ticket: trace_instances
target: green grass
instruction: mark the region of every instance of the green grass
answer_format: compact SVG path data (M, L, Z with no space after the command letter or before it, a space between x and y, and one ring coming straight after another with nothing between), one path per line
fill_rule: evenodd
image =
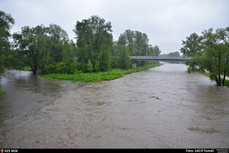
M1 89L0 90L0 95L6 94L5 93L5 91Z
M132 73L141 71L146 70L150 68L153 68L161 65L160 63L156 62L152 64L151 64L136 68L136 69L123 70L119 69L112 69L111 71L105 72L86 73L79 73L79 72L75 74L54 74L40 75L43 77L49 79L65 80L69 80L73 82L97 82L105 80L113 80L124 76L125 75Z
M229 80L225 80L225 86L229 87Z

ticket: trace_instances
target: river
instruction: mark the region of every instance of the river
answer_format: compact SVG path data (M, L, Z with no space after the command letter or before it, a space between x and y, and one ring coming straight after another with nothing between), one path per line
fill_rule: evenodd
M225 87L218 87L206 77L198 73L187 74L187 66L180 64L164 64L163 66L136 73L130 74L116 80L93 83L73 83L69 81L48 80L37 76L33 76L31 72L10 70L1 75L0 82L0 87L6 91L6 94L0 96L0 147L3 148L222 148L228 148L229 144L229 88Z

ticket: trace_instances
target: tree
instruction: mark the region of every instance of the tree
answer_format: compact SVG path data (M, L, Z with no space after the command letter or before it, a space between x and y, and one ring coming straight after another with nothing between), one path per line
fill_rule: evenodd
M135 49L136 51L135 46L135 41L134 43L135 39L134 41L135 37L135 32L128 29L128 31L127 29L124 33L120 35L118 40L117 45L122 45L127 46L129 54L132 56L136 55L135 54Z
M82 22L77 21L74 31L76 35L77 43L76 42L77 48L77 60L81 66L82 71L83 69L84 71L85 63L86 65L89 59L94 67L95 67L96 60L97 61L99 61L99 66L101 71L107 71L111 66L111 59L112 45L113 37L111 33L112 32L111 27L111 23L109 22L106 23L105 20L97 16L91 16L91 18L83 20Z
M98 72L100 68L99 69L100 65L99 67L99 61L98 60L95 62L94 69L97 73Z
M42 64L44 60L44 57L47 56L48 51L49 47L48 49L50 43L48 35L48 28L43 26L44 25L40 25L33 28L31 28L27 26L23 27L21 32L17 33L16 32L13 36L15 43L15 44L19 49L21 52L25 52L25 53L27 57L27 61L30 66L32 70L33 74L37 74L37 71Z
M93 70L93 66L90 60L88 60L87 67L87 71L91 73Z
M136 55L141 56L148 56L148 51L147 53L148 49L148 45L149 46L148 42L149 42L148 36L144 33L138 32L140 31L135 31L135 47Z
M117 61L118 63L118 68L124 69L128 69L130 68L131 60L130 62L130 57L126 46L120 45L119 44L118 49L119 53Z
M144 33L140 33L142 32L136 31L127 30L122 34L121 34L118 40L117 44L120 45L125 45L128 49L128 53L129 51L130 56L146 56L150 53L148 53L149 49L149 41L148 36Z
M213 80L215 80L217 85L220 86L224 86L225 82L225 77L227 76L229 67L229 48L228 43L229 41L228 28L224 29L217 29L215 33L214 34L213 29L206 30L202 32L203 35L201 40L203 45L204 49L205 60L201 63L203 63L202 69L206 68L205 69L210 72L210 78Z
M3 72L4 56L4 51L5 53L8 49L9 51L10 46L9 37L11 36L10 31L11 26L13 25L15 21L14 20L10 14L6 14L5 12L1 11L0 12L0 72Z
M20 69L25 66L24 63L23 58L24 60L24 55L18 50L17 50L10 49L6 51L4 55L4 67L9 67L13 68Z
M76 47L75 43L71 40L72 41L64 41L64 43L62 47L63 50L62 55L62 61L66 61L73 60L75 58L76 52Z
M197 52L192 54L193 57L189 65L189 70L208 71L206 72L210 74L210 79L215 80L218 87L219 86L224 86L225 84L225 79L229 74L229 27L228 27L224 29L218 29L214 32L212 28L208 30L203 31L202 34L199 39L200 43L198 44L201 45L196 47L198 48L202 48L204 53L200 54Z
M157 45L156 46L155 45L153 49L154 51L153 57L154 56L159 56L161 53L161 51Z
M99 60L100 66L99 64L100 68L100 71L106 71L110 70L111 66L111 47L110 49L106 48L107 49L102 49L101 52Z
M151 46L153 45L149 45L148 50L148 56L159 56L161 53L161 51L157 45L153 47Z
M170 56L180 57L180 53L177 51L175 52L171 52L167 55Z
M68 48L66 48L68 44L69 39L68 36L67 32L64 30L59 26L54 24L50 24L49 28L49 34L50 40L51 40L49 45L50 47L49 63L51 63L55 64L59 62L62 62L65 57L65 56L69 56L64 53L67 49L68 52Z
M182 53L186 56L192 56L199 55L199 56L203 54L202 46L200 44L200 38L196 33L192 33L188 38L187 36L185 42L183 39L182 42L183 47L180 49L181 53Z
M130 56L146 56L159 55L159 47L158 50L155 51L158 51L155 55L154 50L154 48L150 45L149 44L149 40L147 34L137 31L126 30L123 34L121 34L117 42L117 45L123 45L127 47L128 52ZM145 65L145 61L139 61L137 64L140 66Z

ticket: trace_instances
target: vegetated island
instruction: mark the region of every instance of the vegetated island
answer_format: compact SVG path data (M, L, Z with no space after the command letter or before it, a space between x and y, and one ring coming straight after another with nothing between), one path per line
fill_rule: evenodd
M121 69L111 69L110 71L104 72L103 72L83 73L82 71L77 71L73 74L62 74L58 73L48 74L43 74L39 76L42 76L44 78L48 79L65 80L69 80L73 82L96 82L108 80L113 80L124 76L125 75L145 70L159 66L163 65L162 64L158 62L154 61L149 64L132 69L125 70Z

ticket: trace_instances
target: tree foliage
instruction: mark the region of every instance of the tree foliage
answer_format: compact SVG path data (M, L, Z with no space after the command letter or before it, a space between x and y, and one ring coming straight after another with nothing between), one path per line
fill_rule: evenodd
M131 57L132 56L148 56L149 46L149 41L148 36L144 33L140 33L142 32L136 31L127 30L122 34L121 34L119 38L117 43L118 45L122 45L126 46Z
M99 70L103 71L107 71L111 66L111 59L112 45L113 37L111 33L112 32L111 27L112 27L110 22L104 22L106 21L98 16L91 16L91 18L80 21L82 22L77 21L74 31L76 35L77 43L77 60L80 64L81 65L81 69L85 71L85 66L83 65L87 64L87 63L89 59L94 67L95 67L96 61L99 61Z
M117 56L117 67L123 69L129 69L130 67L130 62L131 64L129 53L127 47L123 45L118 45L120 46L117 46L118 55Z
M47 73L47 69L51 68L50 67L50 64L56 65L57 70L59 68L58 72L63 72L65 71L59 69L62 69L64 65L65 67L65 61L70 61L74 62L73 58L74 56L74 52L75 48L74 43L69 41L67 33L59 26L51 23L49 27L45 27L44 25L39 25L35 27L32 27L26 26L22 28L21 32L15 33L13 36L15 42L15 46L19 49L20 53L26 55L24 58L25 63L29 65L31 68L33 72L33 74L37 74L37 71L40 70L43 72ZM70 73L68 69L64 72ZM57 65L59 64L60 66Z
M49 41L48 36L48 28L47 28L42 25L38 25L37 27L31 28L27 26L23 27L21 32L17 33L16 32L13 36L15 41L16 46L18 47L20 51L25 52L25 53L27 56L27 61L31 68L33 72L33 74L37 74L37 71L41 65L44 60L45 54L47 57Z
M161 52L158 46L153 47L149 43L148 36L144 33L137 31L126 30L123 34L121 34L117 42L113 42L112 29L111 23L106 21L98 16L92 16L89 18L81 21L77 21L74 29L73 30L76 36L76 43L69 40L67 32L59 26L55 24L50 24L49 26L39 25L35 27L23 26L19 32L13 34L14 41L12 45L8 39L11 36L9 31L14 22L13 18L10 15L0 11L0 70L2 70L3 66L19 69L29 66L34 74L41 73L47 74L52 73L64 73L71 74L75 73L77 69L86 72L108 71L112 68L129 69L131 65L130 56L158 56ZM139 62L142 66L145 62Z
M150 50L149 53L150 56L159 56L161 53L161 49L160 51L159 46L155 45L157 46L152 47L151 45L149 49ZM151 52L151 50L152 50L152 51Z
M5 12L1 11L0 12L0 73L3 72L3 67L5 55L10 48L10 46L9 37L11 36L10 31L11 27L14 23L15 22L13 18L10 14L6 14Z
M64 52L65 52L65 45L67 45L68 40L69 40L67 32L63 30L60 26L54 24L50 24L49 29L50 45L49 43L50 50L49 59L50 61L48 62L52 63L57 64L55 63L62 62L64 60L65 56L66 56Z
M227 76L229 75L229 27L228 27L224 29L217 29L215 32L212 28L208 30L203 31L201 36L197 37L198 42L198 46L197 44L196 49L189 53L187 51L187 55L188 54L194 57L193 58L189 64L189 70L208 71L206 72L210 73L210 78L216 82L217 86L224 86L226 77ZM189 43L188 40L191 41L188 38L187 43Z
M203 51L202 53L202 46L200 44L200 38L196 33L192 33L188 38L187 36L185 42L183 39L182 42L183 47L180 49L181 53L182 53L187 56L189 56L202 55Z
M149 44L149 40L147 34L137 31L132 31L128 29L129 30L127 30L119 36L119 38L116 44L118 46L122 46L120 47L115 47L122 50L126 54L125 56L124 55L120 56L121 55L117 54L122 52L116 50L114 51L119 53L114 53L114 55L120 58L121 56L122 58L120 59L124 60L124 57L126 61L121 67L125 66L126 64L125 68L128 67L130 60L131 59L127 58L125 57L129 53L129 56L158 56L161 52L158 46L152 47L153 46ZM137 64L141 66L145 64L145 62L143 61L139 61ZM125 46L127 50L127 54L123 47L124 46ZM119 69L120 67L120 62L118 65Z

